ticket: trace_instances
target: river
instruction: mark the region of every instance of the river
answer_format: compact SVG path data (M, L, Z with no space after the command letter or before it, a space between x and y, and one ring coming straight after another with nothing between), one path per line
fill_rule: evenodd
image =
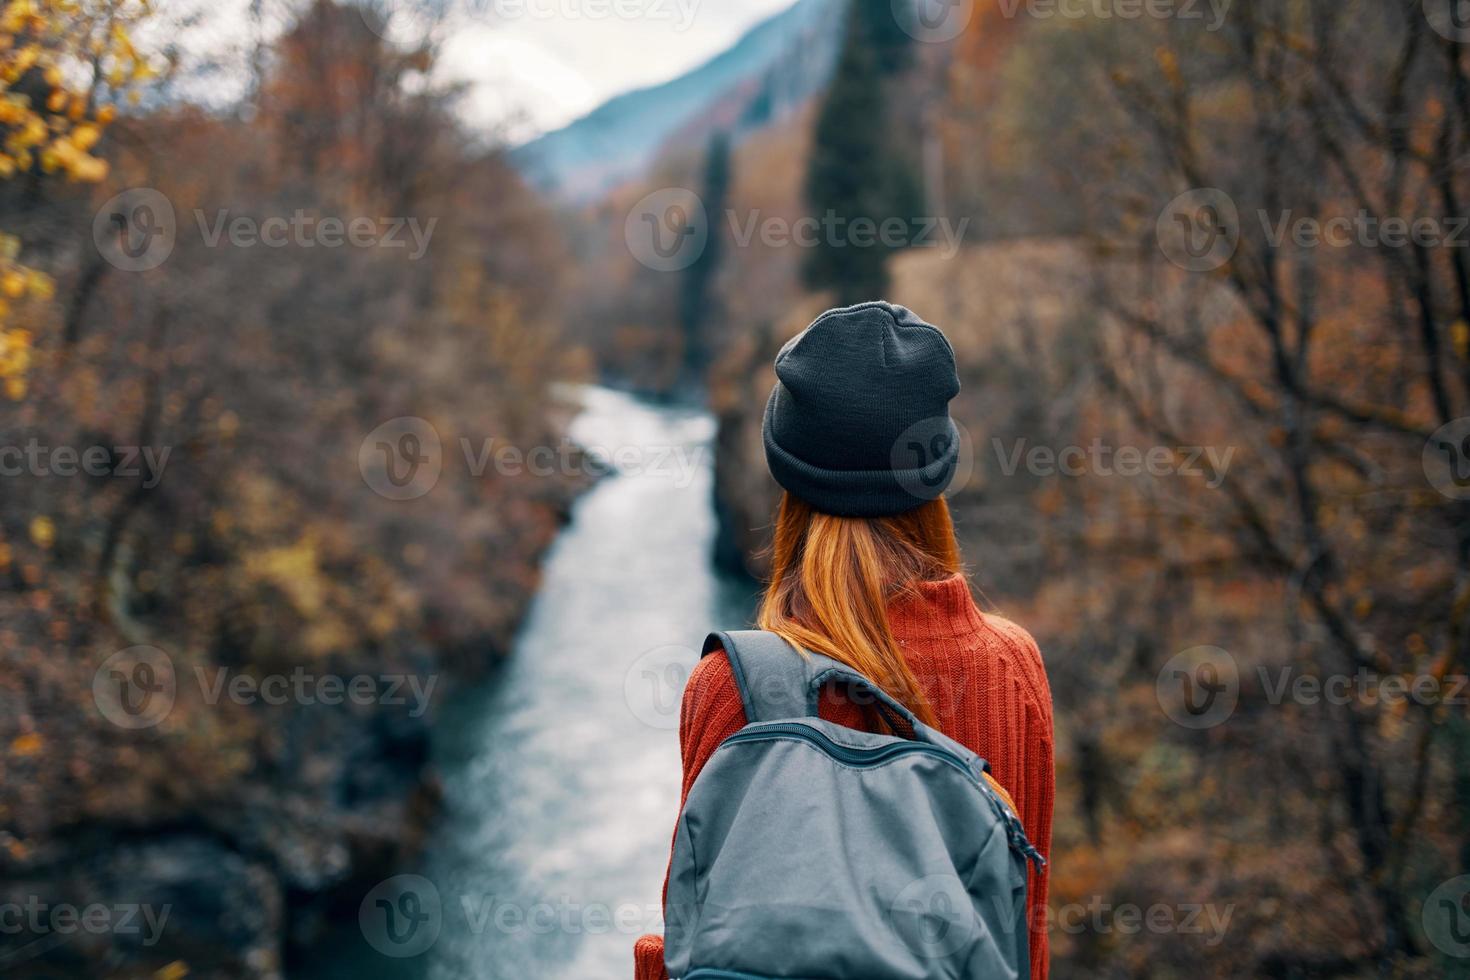
M511 660L491 681L453 696L435 721L434 762L445 788L444 809L411 884L418 893L406 911L422 915L433 940L396 948L379 935L367 937L379 950L345 950L325 975L364 978L428 977L432 980L596 980L631 977L632 942L645 931L660 931L659 903L679 794L680 770L677 730L679 694L706 631L743 624L750 615L754 586L717 575L710 559L716 524L712 500L713 419L702 410L656 405L602 387L577 389L583 408L569 431L574 441L614 460L618 469L583 496L545 561L542 586L519 635Z

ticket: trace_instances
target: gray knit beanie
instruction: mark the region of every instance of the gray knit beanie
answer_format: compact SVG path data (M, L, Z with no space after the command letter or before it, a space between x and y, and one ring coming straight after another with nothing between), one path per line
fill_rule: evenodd
M778 380L767 404L763 426L766 457L773 477L783 488L821 512L844 516L878 517L906 512L940 496L954 477L960 442L947 405L960 389L953 349L940 330L903 307L879 301L827 311L783 347L774 361Z

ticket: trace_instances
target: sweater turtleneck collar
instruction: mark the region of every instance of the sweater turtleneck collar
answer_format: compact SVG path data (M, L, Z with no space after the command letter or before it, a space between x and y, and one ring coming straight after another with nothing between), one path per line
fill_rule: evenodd
M895 637L901 641L948 639L972 634L983 627L983 618L973 599L968 581L961 572L944 579L916 582L889 603L889 619Z

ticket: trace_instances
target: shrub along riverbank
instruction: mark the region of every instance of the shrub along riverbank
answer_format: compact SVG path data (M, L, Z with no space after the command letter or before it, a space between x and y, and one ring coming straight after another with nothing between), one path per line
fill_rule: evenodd
M107 176L94 186L67 185L41 171L0 184L6 227L56 283L52 299L11 308L25 314L24 384L8 384L0 404L0 445L23 452L0 488L0 906L39 909L20 930L0 929L0 974L140 976L162 967L196 976L278 977L292 945L311 942L332 892L381 876L421 834L437 794L424 769L434 706L455 682L503 657L537 584L537 562L563 520L581 477L475 468L463 445L558 445L568 410L548 393L547 378L577 376L555 340L558 243L541 207L497 153L471 144L453 121L447 94L422 84L430 55L385 44L354 9L316 3L262 57L253 94L235 115L178 105L116 120L99 148ZM150 910L159 928L67 928L68 909ZM412 248L394 247L394 226L426 233ZM304 213L309 237L274 235ZM384 235L330 237L367 222ZM213 235L218 214L229 214L228 234Z

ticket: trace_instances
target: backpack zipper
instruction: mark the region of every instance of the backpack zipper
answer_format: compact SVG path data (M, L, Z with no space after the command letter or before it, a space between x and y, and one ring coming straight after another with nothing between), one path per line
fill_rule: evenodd
M725 744L793 738L814 744L843 763L859 768L872 768L904 754L917 753L930 755L941 760L974 779L974 773L963 761L950 752L940 747L921 742L903 741L873 748L856 748L839 743L817 730L803 724L767 724L759 727L740 731L726 739Z
M727 738L723 744L730 744L792 738L814 745L845 764L858 768L872 768L905 754L918 753L932 756L955 768L977 783L1006 826L1008 838L1013 847L1034 863L1039 873L1047 862L1026 836L1018 816L996 796L961 758L941 747L922 742L904 740L875 748L859 749L837 742L821 731L800 723L765 723L744 729ZM743 980L739 974L729 974L735 980ZM720 974L705 974L715 980Z

